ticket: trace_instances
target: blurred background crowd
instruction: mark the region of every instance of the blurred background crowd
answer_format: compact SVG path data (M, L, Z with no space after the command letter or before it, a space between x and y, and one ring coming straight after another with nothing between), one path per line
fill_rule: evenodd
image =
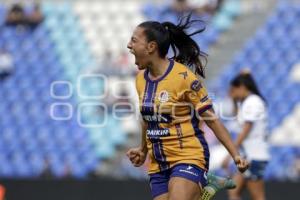
M300 2L292 0L174 0L155 1L133 0L92 1L84 0L71 1L4 1L0 6L0 178L71 178L80 179L100 177L107 177L119 179L146 179L146 165L139 169L132 167L125 154L127 148L139 145L140 132L136 109L135 76L137 70L126 47L135 26L144 20L170 21L176 23L181 15L192 12L193 18L201 18L206 24L206 31L194 37L200 48L208 54L207 75L205 83L219 113L230 117L231 103L227 96L229 81L242 69L247 68L251 71L268 103L269 117L269 131L268 138L272 159L267 168L265 180L300 180L300 88ZM220 161L226 154L208 128L204 126L212 155L211 168L221 174ZM223 120L234 137L237 132L235 120Z

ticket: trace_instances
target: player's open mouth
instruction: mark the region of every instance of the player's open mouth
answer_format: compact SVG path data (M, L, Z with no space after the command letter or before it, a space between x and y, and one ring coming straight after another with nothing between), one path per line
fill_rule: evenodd
M135 53L133 49L130 49L129 52L134 55L135 59L135 63L138 67L138 65L137 59Z
M129 52L134 55L135 55L133 49L130 49Z

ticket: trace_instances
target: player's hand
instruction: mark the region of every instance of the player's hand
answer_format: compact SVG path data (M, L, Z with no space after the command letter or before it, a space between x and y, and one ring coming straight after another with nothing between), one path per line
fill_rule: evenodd
M249 167L249 162L245 159L240 156L235 156L234 160L238 169L241 173L245 172Z
M141 148L132 148L131 150L130 148L126 154L127 156L135 167L139 167L143 165L146 159L146 153L143 152Z

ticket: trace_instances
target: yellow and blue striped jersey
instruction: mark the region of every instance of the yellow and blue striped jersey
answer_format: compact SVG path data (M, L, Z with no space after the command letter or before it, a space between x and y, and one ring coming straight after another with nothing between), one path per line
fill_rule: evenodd
M170 168L177 164L181 163L194 164L204 169L208 170L209 158L209 152L207 143L202 132L199 127L199 114L210 108L212 104L208 96L206 89L202 86L201 82L193 72L187 67L170 59L170 64L165 74L156 80L151 80L148 75L149 71L147 70L139 72L136 78L136 85L139 98L139 104L141 115L148 126L147 130L147 145L150 158L149 174L159 172Z

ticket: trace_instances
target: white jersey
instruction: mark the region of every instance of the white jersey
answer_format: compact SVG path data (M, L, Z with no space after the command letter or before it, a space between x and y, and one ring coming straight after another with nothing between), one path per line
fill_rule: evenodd
M248 159L252 160L265 161L269 160L268 145L266 141L267 129L267 111L265 103L262 98L255 94L251 94L242 102L239 108L238 115L238 121L241 126L246 122L252 122L253 126L250 132L245 140L243 141L242 146Z

